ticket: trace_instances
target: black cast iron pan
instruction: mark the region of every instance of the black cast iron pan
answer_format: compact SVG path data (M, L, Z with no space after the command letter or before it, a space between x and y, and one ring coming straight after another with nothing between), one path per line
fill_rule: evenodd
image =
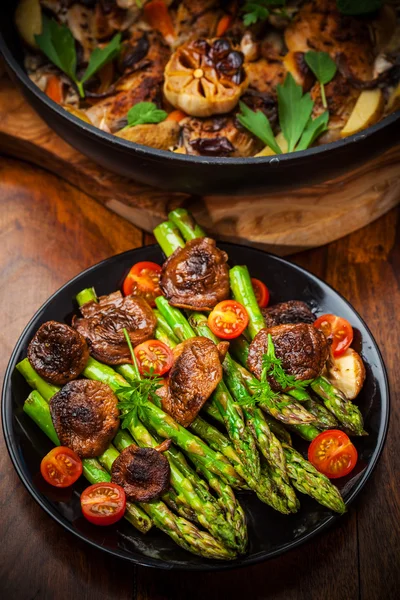
M327 145L276 157L252 158L211 158L180 155L129 142L106 133L76 118L52 101L31 82L23 68L23 50L13 22L13 16L17 2L13 0L3 0L1 8L0 29L0 52L4 56L9 73L30 104L54 131L78 150L102 166L116 173L163 189L203 195L210 194L226 194L243 195L263 192L282 191L331 179L368 161L400 141L400 111L387 117L375 125L357 134Z

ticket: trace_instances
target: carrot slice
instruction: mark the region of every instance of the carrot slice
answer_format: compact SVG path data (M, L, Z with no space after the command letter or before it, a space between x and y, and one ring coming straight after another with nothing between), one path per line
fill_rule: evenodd
M179 110L175 110L170 113L169 114L166 120L169 121L179 122L187 116L183 111Z
M167 7L163 0L153 0L145 5L144 10L144 15L150 26L160 32L168 43L171 43L175 38L175 32L171 17Z
M63 83L60 78L56 75L51 75L48 79L45 90L46 95L50 98L55 102L62 105L63 99Z
M216 37L222 37L226 32L229 28L233 20L233 16L228 14L226 15L222 16L217 25L216 32Z

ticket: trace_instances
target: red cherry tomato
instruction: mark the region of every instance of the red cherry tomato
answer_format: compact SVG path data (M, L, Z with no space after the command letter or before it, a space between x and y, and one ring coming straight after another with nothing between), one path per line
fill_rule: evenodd
M357 462L358 456L357 451L347 435L347 434L339 430L328 430L319 434L311 443L308 450L308 459L315 467L319 471L331 479L342 477L350 473L354 468Z
M159 282L161 271L161 266L155 263L147 261L143 261L136 264L132 267L124 281L123 286L123 291L124 295L129 295L131 294L140 296L146 299L151 306L155 306L154 299L162 294L159 286Z
M267 286L260 280L255 278L251 278L253 288L257 302L260 308L265 308L268 304L270 295Z
M47 482L53 486L62 488L70 486L79 478L82 473L82 462L77 454L67 447L59 446L50 451L42 460L40 468L42 476Z
M332 314L325 314L318 318L314 323L314 327L322 331L327 339L331 341L331 347L334 356L341 356L350 346L353 340L353 329L349 322L345 319Z
M218 303L208 317L208 324L213 333L218 337L222 339L232 339L238 337L246 328L248 324L248 315L246 309L238 302L234 300L228 300Z
M140 344L134 348L135 356L138 364L139 370L141 374L147 374L151 373L159 376L163 375L169 371L173 362L173 355L171 349L164 343L158 340L149 340Z
M92 485L85 489L80 498L82 511L85 518L92 523L97 525L104 526L114 524L122 518L125 512L126 504L126 496L123 488L116 484L108 482L104 482Z

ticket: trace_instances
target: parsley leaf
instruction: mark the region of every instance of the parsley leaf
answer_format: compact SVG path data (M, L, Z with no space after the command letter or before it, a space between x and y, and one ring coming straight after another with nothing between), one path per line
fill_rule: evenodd
M277 86L279 119L283 134L288 144L288 152L292 152L294 149L311 116L314 103L309 93L303 94L301 86L296 83L290 72L286 77L283 85L279 84Z
M282 152L275 139L271 126L267 117L260 111L252 111L245 103L241 102L239 103L241 111L237 116L238 121L247 129L257 137L262 140L264 144L269 146L276 154L281 154Z
M301 389L308 386L311 380L303 381L299 381L292 375L287 375L284 370L280 359L276 357L275 350L271 334L268 334L268 340L267 351L263 357L262 362L264 378L270 377L284 390L288 388Z
M102 48L96 48L92 53L90 57L88 66L81 80L79 80L76 73L77 63L77 57L75 44L75 40L69 28L63 24L58 24L54 19L49 19L44 15L42 19L42 33L35 36L36 43L46 56L77 85L79 93L81 97L85 96L83 85L90 78L107 63L114 59L120 51L121 37L120 33L116 34L109 44Z
M127 126L130 127L135 126L141 124L158 123L165 120L167 116L166 111L157 108L155 104L151 102L139 102L130 109L127 114L128 124Z
M330 82L336 74L337 68L336 64L327 52L322 52L308 51L305 55L305 61L320 83L322 103L325 109L327 108L327 104L324 85Z
M314 141L325 131L329 128L327 126L329 119L329 113L330 112L326 111L314 119L310 118L306 125L299 142L296 147L296 151L300 150L304 150L311 146Z
M259 21L263 21L267 19L270 14L269 7L284 6L286 1L287 0L251 0L246 2L243 8L244 13L243 20L244 25L247 26L253 25Z
M360 15L367 14L373 12L375 12L382 7L382 0L337 0L337 7L340 12L345 15Z

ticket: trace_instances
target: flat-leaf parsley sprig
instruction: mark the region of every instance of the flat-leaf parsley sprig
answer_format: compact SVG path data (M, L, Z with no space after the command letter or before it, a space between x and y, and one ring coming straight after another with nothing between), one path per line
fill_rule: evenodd
M70 78L75 83L82 98L85 98L84 83L87 81L106 64L114 59L119 54L121 45L121 33L116 34L110 42L102 48L98 47L94 49L90 56L87 68L82 77L78 79L76 71L77 67L77 56L75 44L75 40L70 29L65 24L59 24L53 19L43 16L42 21L42 33L35 36L36 43L41 50L49 59L54 64Z
M243 10L244 14L243 18L243 22L246 27L254 24L260 21L265 21L270 14L270 9L277 7L282 7L286 4L286 0L250 0L244 3Z
M291 389L298 389L302 390L310 384L312 380L298 381L295 376L286 374L283 368L281 360L276 355L274 346L271 334L268 334L267 352L263 355L262 362L262 379L264 373L264 380L268 377L272 378L279 386L282 390Z
M115 392L118 396L123 398L118 404L118 409L121 411L123 419L121 425L122 429L127 428L131 425L136 426L138 422L138 411L139 407L145 405L149 400L158 400L157 391L162 385L162 378L154 374L152 370L143 378L141 377L138 366L129 335L125 327L123 331L129 348L132 359L133 366L136 372L137 380L133 382L128 386L123 386L116 389Z

